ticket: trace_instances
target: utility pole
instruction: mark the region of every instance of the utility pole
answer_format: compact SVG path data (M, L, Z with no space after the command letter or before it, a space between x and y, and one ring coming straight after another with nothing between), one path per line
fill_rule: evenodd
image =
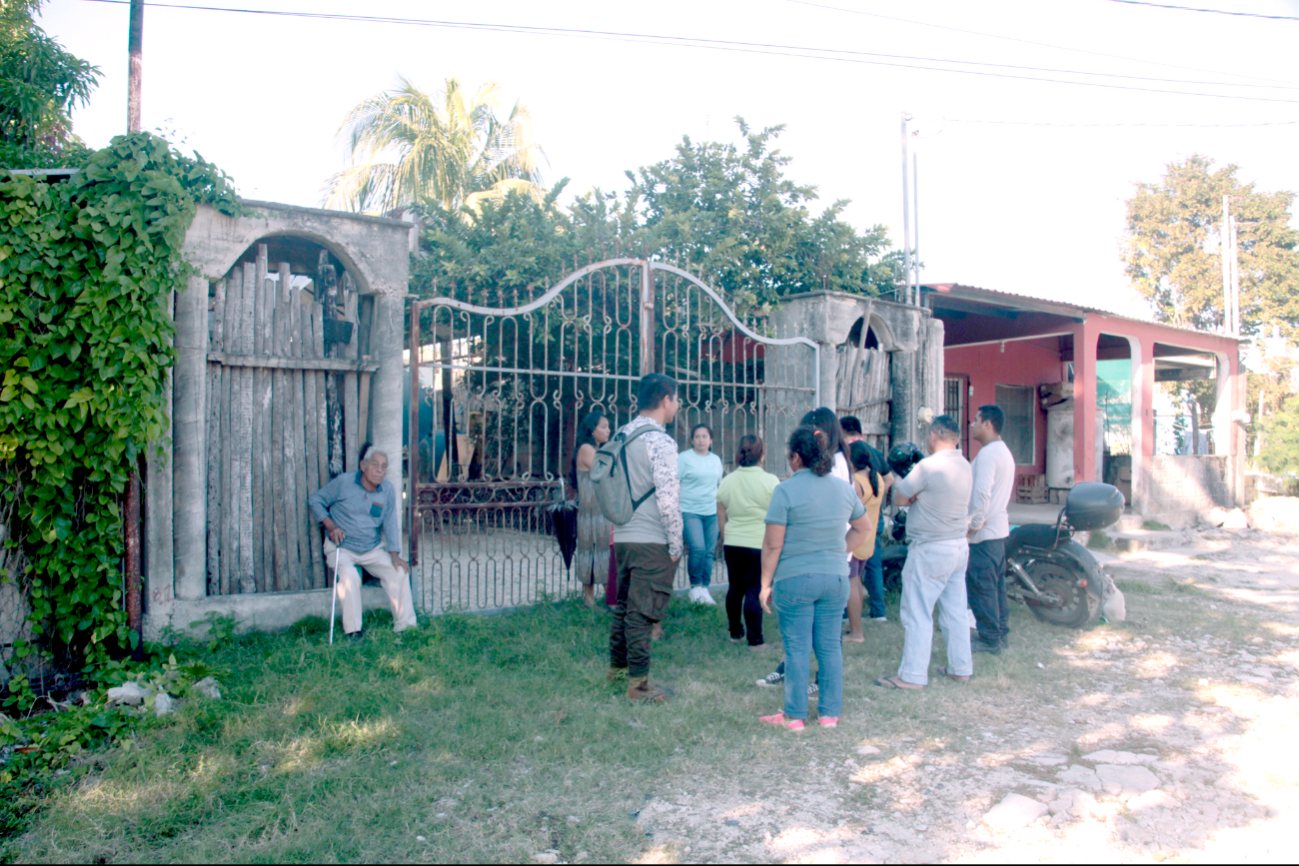
M130 0L129 34L128 110L127 124L129 133L139 132L141 125L142 48L142 37L144 6L144 0Z
M133 656L138 660L143 657L141 570L142 557L141 544L141 511L140 460L138 456L128 477L124 515L124 589L128 628L134 643ZM142 50L143 0L131 0L128 43L129 52L127 133L139 132L141 123Z
M918 174L918 145L912 153L912 218L914 226L914 254L912 258L916 299L918 305L922 303L920 283L919 234Z
M1239 254L1237 231L1237 219L1233 214L1229 219L1230 257L1230 272L1231 336L1239 337L1241 332L1240 311Z
M912 303L911 283L912 275L910 223L910 196L908 180L908 156L909 146L907 130L907 124L912 116L903 111L901 119L902 169L903 203L904 265L903 271L905 288L902 303Z
M1232 268L1230 263L1232 254L1231 231L1231 219L1229 211L1229 196L1224 194L1222 198L1222 221L1220 233L1220 251L1224 309L1223 331L1227 335L1231 335L1233 331L1232 314Z

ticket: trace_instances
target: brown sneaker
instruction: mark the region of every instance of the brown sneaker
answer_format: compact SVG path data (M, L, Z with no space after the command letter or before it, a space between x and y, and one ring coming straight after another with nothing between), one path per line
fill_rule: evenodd
M610 666L606 673L606 678L609 682L613 682L620 678L628 676L628 671L626 667L620 667Z
M673 696L673 692L669 689L650 684L648 676L630 678L627 694L628 699L639 701L652 701L658 703L662 703L668 698Z

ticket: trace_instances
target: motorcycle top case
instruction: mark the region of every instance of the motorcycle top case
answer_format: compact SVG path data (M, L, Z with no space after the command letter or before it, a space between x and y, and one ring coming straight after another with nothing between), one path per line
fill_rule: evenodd
M1079 531L1090 531L1105 528L1116 522L1121 516L1125 503L1123 495L1115 486L1097 482L1080 482L1073 487L1066 500L1064 508L1064 517L1067 524L1071 529Z

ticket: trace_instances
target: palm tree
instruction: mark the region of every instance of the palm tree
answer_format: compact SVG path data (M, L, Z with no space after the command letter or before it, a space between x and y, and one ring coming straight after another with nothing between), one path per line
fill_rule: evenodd
M401 77L399 87L366 99L349 113L338 130L350 145L352 165L332 176L325 187L325 206L340 209L383 212L413 203L435 204L449 210L475 206L483 198L500 198L515 189L539 198L543 195L539 162L544 154L534 139L530 113L522 103L516 102L506 119L496 115L498 85L490 81L469 98L456 78L448 78L442 91L429 94Z

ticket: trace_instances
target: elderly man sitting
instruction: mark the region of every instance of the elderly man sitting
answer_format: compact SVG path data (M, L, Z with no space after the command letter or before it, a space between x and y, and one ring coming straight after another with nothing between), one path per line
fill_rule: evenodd
M384 480L389 460L384 452L371 448L364 455L358 472L341 474L308 498L313 516L327 531L323 552L330 563L339 550L335 579L343 612L343 630L353 640L360 640L362 625L361 581L357 567L362 568L381 581L390 601L394 620L394 631L399 632L416 625L409 580L409 565L399 556L400 544L397 516L398 503L394 485Z

